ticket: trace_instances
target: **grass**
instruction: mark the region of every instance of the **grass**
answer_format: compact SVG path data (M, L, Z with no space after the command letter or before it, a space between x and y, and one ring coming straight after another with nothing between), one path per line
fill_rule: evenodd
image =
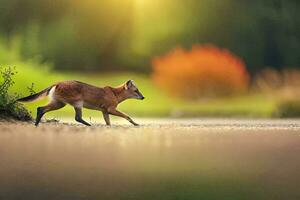
M271 117L273 114L276 106L274 101L262 95L257 94L221 99L214 99L198 102L190 102L178 100L168 96L156 87L153 84L148 76L134 73L98 73L90 74L68 73L62 73L50 71L45 68L38 69L27 64L26 66L17 66L16 69L19 73L15 77L15 84L12 88L11 92L17 92L23 94L24 96L29 95L28 87L34 82L34 90L37 92L56 82L64 80L78 80L99 86L111 85L112 86L117 86L129 79L134 79L141 91L146 98L144 101L130 100L124 102L118 107L123 111L133 116L148 117L197 117L201 116L210 117L225 117L229 116L236 117ZM67 106L59 111L52 112L47 114L48 117L72 117L74 114L73 107ZM42 100L37 102L24 104L35 116L36 107L47 103L47 100ZM101 113L90 110L84 110L84 117L100 117Z
M27 89L34 83L34 90L37 92L56 82L64 80L78 80L99 86L109 85L116 86L130 79L134 79L135 81L146 98L144 101L130 100L124 102L118 107L123 111L127 113L131 116L152 117L195 117L204 116L223 117L227 116L240 117L272 117L277 107L274 100L259 94L253 94L246 96L235 97L223 99L212 99L200 102L190 102L178 100L167 95L154 85L148 76L134 73L113 73L105 74L101 72L90 74L71 73L50 71L51 64L47 63L42 64L38 58L27 60L23 59L20 52L20 44L17 38L5 46L0 37L0 59L1 67L10 66L15 67L18 72L14 77L15 84L10 88L10 94L19 93L25 96L31 92ZM58 111L48 113L47 117L69 117L74 115L73 107L68 106ZM47 99L37 102L24 104L31 112L35 117L36 107L47 103ZM101 113L89 110L84 110L84 117L100 117Z

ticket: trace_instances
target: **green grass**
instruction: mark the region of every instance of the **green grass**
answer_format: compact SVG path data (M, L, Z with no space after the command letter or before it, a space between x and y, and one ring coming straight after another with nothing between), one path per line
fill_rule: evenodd
M202 116L223 117L227 116L260 117L271 117L276 109L275 101L264 96L255 94L244 96L222 99L211 99L206 101L194 102L181 101L165 94L151 82L150 78L145 75L130 73L108 73L96 72L92 74L83 73L57 72L50 71L51 65L47 63L42 64L38 58L30 60L24 60L20 53L20 45L18 39L11 41L10 45L5 45L0 37L0 67L5 67L7 66L16 67L18 74L14 76L15 84L10 91L12 93L16 92L26 96L30 93L27 87L30 87L32 83L36 84L34 88L36 92L45 88L56 82L64 80L78 80L99 86L103 86L108 85L113 86L117 86L129 79L133 78L146 98L144 101L130 100L124 102L118 107L123 111L127 113L131 116L156 117L197 117ZM74 115L73 107L67 106L59 111L51 112L46 116L53 117L69 117ZM44 100L37 102L24 104L31 112L34 117L37 106L45 105L48 100ZM101 113L89 110L84 110L84 117L100 117Z
M219 99L214 99L198 102L194 102L182 101L168 96L160 90L153 84L148 76L140 74L130 73L102 73L88 74L52 72L46 69L38 69L27 64L26 66L17 66L16 69L19 73L15 77L15 84L12 88L11 92L17 92L22 94L25 96L29 94L28 88L32 83L36 84L34 88L37 92L56 82L64 80L78 80L99 86L111 85L112 86L117 86L129 79L133 79L135 81L146 98L144 101L134 100L128 100L122 103L118 108L132 116L149 117L198 117L202 116L207 117L223 117L227 116L238 117L271 117L274 112L276 106L274 101L265 97L262 95L252 95ZM72 117L74 114L73 108L67 105L65 108L47 114L48 117ZM45 105L47 103L47 99L36 102L24 104L35 116L35 110L37 106ZM101 117L101 113L90 110L84 110L84 117Z

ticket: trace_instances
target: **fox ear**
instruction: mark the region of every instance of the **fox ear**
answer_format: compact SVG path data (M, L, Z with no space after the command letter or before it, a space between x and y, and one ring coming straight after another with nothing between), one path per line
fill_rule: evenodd
M125 84L125 88L126 90L130 88L131 86L132 88L133 82L132 84L132 80L128 80Z

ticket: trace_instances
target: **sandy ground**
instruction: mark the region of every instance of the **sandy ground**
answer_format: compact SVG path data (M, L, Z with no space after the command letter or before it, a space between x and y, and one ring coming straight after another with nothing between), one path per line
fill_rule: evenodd
M134 127L122 120L118 121L111 127L107 127L102 124L95 124L91 127L85 127L74 123L67 119L64 123L43 123L37 128L29 123L0 122L0 199L16 199L45 200L60 199L64 200L91 199L194 199L271 199L284 199L295 200L300 198L300 120L248 120L232 119L228 120L220 119L136 119L142 126Z

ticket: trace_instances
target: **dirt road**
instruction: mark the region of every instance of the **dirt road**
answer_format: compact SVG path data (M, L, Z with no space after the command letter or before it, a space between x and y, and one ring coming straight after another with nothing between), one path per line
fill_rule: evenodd
M140 199L144 200L153 199L231 199L273 199L300 199L300 120L225 120L203 119L199 120L140 119L136 120L143 125L136 127L129 125L124 121L117 121L116 125L109 127L102 125L95 125L91 127L85 127L77 124L63 123L44 123L36 129L32 124L24 123L14 123L0 122L0 199L8 200L12 199L49 200L56 199L60 200L95 199Z

